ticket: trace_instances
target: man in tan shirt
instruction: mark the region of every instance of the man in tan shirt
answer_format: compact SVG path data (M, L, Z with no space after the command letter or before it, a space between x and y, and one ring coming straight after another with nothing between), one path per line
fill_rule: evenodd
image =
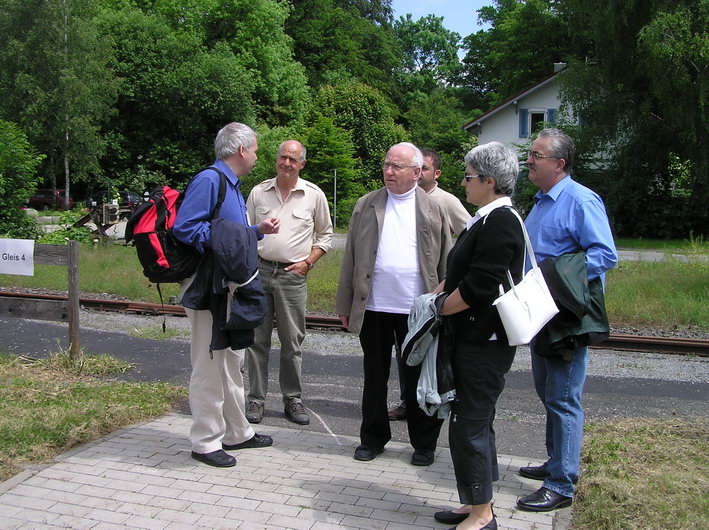
M424 162L418 184L422 188L445 209L449 217L451 232L457 236L462 232L471 216L458 197L440 188L437 181L441 174L440 168L441 164L439 155L433 149L422 149L422 153L424 157Z
M306 149L299 141L286 140L279 147L276 160L276 178L266 180L252 189L247 201L247 209L251 222L258 223L263 219L277 217L280 221L280 232L259 242L259 269L267 301L266 321L255 330L255 343L246 352L249 378L249 392L247 398L247 418L252 424L262 421L268 385L268 365L274 317L281 346L279 379L286 418L298 424L309 424L309 419L302 402L301 374L302 356L301 347L305 334L305 316L307 297L307 274L314 265L331 247L333 229L326 197L318 186L299 177L300 172L306 164Z

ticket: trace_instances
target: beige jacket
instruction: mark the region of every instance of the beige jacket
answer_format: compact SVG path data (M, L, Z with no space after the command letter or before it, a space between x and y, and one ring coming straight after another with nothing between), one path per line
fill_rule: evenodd
M349 331L358 333L361 327L369 294L379 240L382 228L388 195L385 187L361 197L357 202L351 218L346 245L343 256L336 300L336 308L338 315L349 316ZM446 258L452 243L447 213L435 200L429 197L423 189L416 187L416 223L419 266L425 288L430 292L445 278Z

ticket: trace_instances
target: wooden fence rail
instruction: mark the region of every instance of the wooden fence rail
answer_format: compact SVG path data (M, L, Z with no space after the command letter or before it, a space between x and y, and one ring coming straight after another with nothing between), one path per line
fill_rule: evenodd
M68 300L26 300L0 296L0 316L9 317L68 322L69 354L73 359L81 355L79 331L79 252L80 244L75 241L69 241L67 245L34 245L34 264L46 265L66 266L68 270Z

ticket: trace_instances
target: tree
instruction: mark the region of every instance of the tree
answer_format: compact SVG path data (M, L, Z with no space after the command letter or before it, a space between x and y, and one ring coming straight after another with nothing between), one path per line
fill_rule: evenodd
M335 224L341 226L347 226L350 217L356 200L364 194L366 190L362 183L357 161L355 157L355 148L352 136L349 132L336 126L332 118L318 115L304 134L304 144L308 151L308 162L304 170L305 176L319 186L329 199L331 213L335 218ZM335 193L337 195L336 214L334 209ZM335 172L336 170L337 186L335 190Z
M40 179L36 173L37 169L45 156L38 154L28 141L26 136L15 123L0 120L0 233L1 237L34 239L38 234L36 227L21 208L34 192Z
M373 88L358 82L353 82L322 87L314 101L313 107L322 115L331 118L336 126L351 133L355 144L356 156L362 169L362 183L367 191L380 187L382 178L381 165L387 150L394 144L408 138L406 131L394 121L396 109L382 94Z
M302 120L308 97L305 73L301 64L294 60L292 39L286 34L284 28L290 9L290 3L274 0L198 0L187 3L180 0L155 0L151 11L164 16L175 30L195 33L209 51L226 45L232 51L241 70L248 73L253 90L253 98L259 117L270 126L287 125L294 121Z
M619 234L633 236L687 237L688 233L705 234L709 225L707 172L709 168L706 145L707 133L707 71L709 67L709 3L690 0L680 0L670 3L660 0L619 4L610 0L566 0L564 13L578 30L587 48L588 61L573 64L563 85L563 101L583 118L582 136L592 149L609 152L608 170L600 184L606 187L610 213Z
M450 84L458 77L459 71L458 49L461 35L446 29L443 25L443 17L437 17L430 14L416 21L412 20L411 14L407 14L394 23L394 29L402 50L404 58L402 67L404 80L404 84L408 86L408 91L416 90L424 93L428 93L437 87Z
M117 62L114 74L124 83L116 105L117 112L110 122L111 147L103 165L114 182L132 189L144 190L166 182L176 185L184 185L192 174L214 157L212 143L218 129L230 121L255 123L256 109L253 103L255 88L251 77L229 47L223 44L206 49L194 32L173 29L163 17L144 13L133 8L119 11L107 12L98 19L98 26L104 34L115 36Z
M400 62L400 55L394 35L388 26L381 26L364 17L347 1L321 0L297 0L284 28L294 41L294 55L305 68L310 86L315 90L326 84L332 84L349 79L357 79L372 86L389 95L393 94L395 87L391 75Z
M0 17L0 114L20 125L32 143L47 153L47 171L56 189L56 176L63 174L67 199L73 181L84 179L90 174L100 172L99 160L105 150L105 140L101 129L111 111L117 89L117 83L110 70L111 48L109 40L98 32L92 20L97 5L92 0L5 0Z
M480 22L490 24L490 29L479 31L466 37L462 43L467 52L463 60L463 68L458 84L468 90L466 101L467 109L480 108L484 110L498 104L505 99L551 74L554 62L565 62L576 55L576 41L569 36L576 28L568 25L558 10L558 5L564 3L554 0L495 0L494 5L481 8L478 12Z

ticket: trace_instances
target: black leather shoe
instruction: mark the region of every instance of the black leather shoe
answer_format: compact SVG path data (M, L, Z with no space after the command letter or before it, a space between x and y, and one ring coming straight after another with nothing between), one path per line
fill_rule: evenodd
M521 467L519 470L519 475L528 478L536 480L543 480L548 476L547 467L546 461L543 465L539 466Z
M388 419L391 421L398 421L406 419L406 406L404 402L402 402L394 408L388 410Z
M417 466L428 466L434 463L435 457L435 452L432 450L418 450L418 449L414 451L411 460L411 464Z
M369 461L375 458L385 450L382 448L374 447L370 447L363 445L359 445L356 449L354 455L354 459L360 461Z
M256 424L260 423L262 421L264 412L264 404L259 402L254 401L250 401L247 405L246 418L249 423Z
M517 506L521 509L526 511L541 512L551 511L556 509L568 507L572 504L572 498L561 495L544 487L527 496L517 500Z
M241 443L237 444L222 444L222 448L227 451L254 448L270 447L273 443L273 439L267 435L261 435L256 433L252 438Z
M236 465L236 458L221 450L217 450L209 453L197 453L193 451L191 454L192 458L208 465L216 467L232 467Z
M437 522L445 524L457 525L464 521L468 517L469 513L458 513L452 510L447 510L434 513L434 518Z

